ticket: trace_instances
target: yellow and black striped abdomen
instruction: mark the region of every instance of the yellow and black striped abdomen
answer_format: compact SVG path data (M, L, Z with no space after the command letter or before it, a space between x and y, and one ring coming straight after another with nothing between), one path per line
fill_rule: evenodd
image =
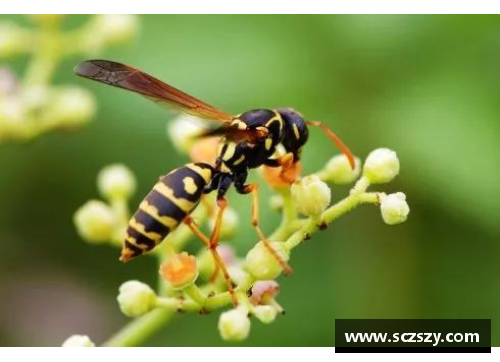
M200 201L204 188L211 179L213 174L213 169L210 165L203 163L191 163L179 168L160 178L151 191L141 203L138 209L129 222L126 238L123 247L120 260L126 261L154 248L171 232L193 211Z

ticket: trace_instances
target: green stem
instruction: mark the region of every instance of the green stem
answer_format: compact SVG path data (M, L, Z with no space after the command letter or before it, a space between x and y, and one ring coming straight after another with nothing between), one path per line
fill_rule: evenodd
M361 193L359 194L353 194L340 201L323 212L319 218L310 218L304 226L289 237L284 246L287 250L291 250L300 244L303 240L308 238L322 226L318 220L322 220L327 225L342 215L348 212L357 206L364 203L371 203L375 204L378 203L378 193Z
M174 297L158 297L157 307L173 311L181 310L184 312L196 312L205 311L207 312L219 309L232 304L232 299L229 292L222 292L209 296L205 295L200 288L193 284L184 289L185 294L191 299L189 299ZM250 302L248 298L247 293L253 284L254 280L252 279L246 283L240 285L234 290L241 305L250 306Z
M55 70L60 58L61 39L60 37L59 26L56 24L46 24L41 29L38 47L33 56L30 62L23 81L25 86L34 86L48 84Z
M366 176L362 175L360 179L359 179L351 190L350 193L351 195L358 194L365 192L370 185L370 181L369 180Z
M184 300L172 297L158 297L157 308L150 312L132 321L124 327L107 341L101 345L105 347L118 347L137 346L141 344L170 321L177 311L181 310L185 312L213 311L232 304L232 300L229 292L223 292L209 297L205 296L195 285L186 288L186 294L193 300ZM250 305L246 293L252 284L239 285L236 290L239 300L246 306Z
M102 344L102 346L109 347L123 347L136 346L140 345L163 326L170 321L175 311L171 309L158 308L134 320L128 324L108 340Z
M136 346L141 344L171 320L177 310L180 309L187 311L198 311L203 307L196 303L192 303L189 301L180 301L174 298L168 298L162 296L169 294L170 290L167 284L162 278L158 278L158 307L149 313L134 320L129 323L107 341L103 343L103 346ZM158 249L155 253L159 265L166 261L168 256L165 250L167 242L174 246L176 250L181 250L189 240L192 234L188 228L182 226L168 237ZM206 299L207 308L216 309L222 305L231 304L231 299L228 293L220 293L223 295L218 295ZM206 214L202 212L199 217L200 222L204 221ZM121 208L117 204L115 207Z
M112 209L117 221L116 222L115 231L113 236L110 241L112 245L121 246L123 242L124 234L130 218L130 214L126 199L119 198L117 199L113 199L109 202L111 209Z
M162 308L173 311L192 312L197 312L202 309L199 304L191 300L187 300L179 298L169 297L159 297L157 301L157 307Z
M126 346L139 345L160 328L169 322L174 313L179 310L191 312L210 311L230 305L232 301L229 292L221 292L209 297L194 284L183 290L189 299L182 299L171 297L163 297L167 293L162 293L158 300L157 308L149 313L131 322L109 340L102 345L107 346ZM271 237L275 239L282 240L292 233L284 243L284 247L290 251L315 232L324 224L329 224L339 217L361 204L368 203L375 204L379 203L379 193L370 193L364 192L369 184L360 179L349 196L329 208L317 217L301 220L303 224L298 231L293 232L293 227L297 217L289 192L283 192L284 205L283 218L280 226ZM246 294L255 281L252 277L246 282L238 286L235 290L241 303L251 309L251 305ZM181 248L189 238L189 230L178 230L169 241L177 248ZM164 250L160 250L160 254L157 254L159 263L163 262L166 254ZM160 286L165 284L161 279Z
M200 306L202 307L206 304L207 298L207 296L193 283L184 289L185 294L189 296L192 300Z
M280 193L283 200L283 215L282 220L280 226L276 230L270 237L271 240L276 241L284 241L289 235L297 218L297 213L294 206L292 201L290 189L288 188Z

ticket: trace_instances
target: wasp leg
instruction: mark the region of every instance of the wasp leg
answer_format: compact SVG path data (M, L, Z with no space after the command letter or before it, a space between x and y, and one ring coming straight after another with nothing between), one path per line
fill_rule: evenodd
M292 183L296 181L296 176L292 174L296 166L293 153L290 152L286 154L277 159L277 160L281 167L281 171L279 176L283 181L291 184Z
M216 248L218 243L212 243L212 238L209 238L203 234L196 224L192 218L188 217L184 221L186 224L196 236L204 242L206 246L210 251L213 257L217 272L219 269L222 271L227 288L232 300L233 305L235 308L238 304L234 289L229 276L226 266L224 262L218 253ZM219 213L217 217L223 218L222 217L223 208L219 208ZM215 226L214 233L217 226L217 221ZM219 223L219 231L220 229L220 221Z
M245 194L252 193L252 225L256 231L259 238L263 243L263 244L268 251L275 259L280 265L284 271L285 275L291 274L293 270L289 264L280 256L272 246L269 241L265 236L260 227L259 222L259 213L258 184L252 184L244 185L239 182L235 182L235 186L240 193Z
M336 134L327 127L323 122L317 121L306 121L307 125L317 127L321 129L327 137L328 137L335 143L337 147L347 158L353 170L355 167L355 160L353 155L349 149Z

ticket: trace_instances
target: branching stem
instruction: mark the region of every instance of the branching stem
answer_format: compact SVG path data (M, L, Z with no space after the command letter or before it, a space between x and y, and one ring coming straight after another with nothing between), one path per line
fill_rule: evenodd
M156 309L141 317L131 322L102 346L125 346L138 345L170 321L172 317L177 311L188 312L208 312L231 305L232 301L229 292L223 292L210 296L206 295L198 286L192 285L184 289L184 294L189 298L166 297L165 282L160 280L160 287L163 291L158 300ZM322 227L322 223L329 224L344 214L350 211L359 205L368 203L376 205L379 201L379 193L363 192L364 184L357 189L361 192L353 192L348 196L325 210L319 217L297 220L297 216L293 206L289 192L283 192L284 206L282 223L271 237L274 240L284 240L284 247L290 251ZM185 228L172 235L172 239L168 240L178 251L190 237L189 229ZM250 306L246 293L255 281L251 277L244 285L240 284L235 290L242 305ZM168 254L161 249L157 254L159 262L164 262ZM299 229L295 230L298 220L304 223Z

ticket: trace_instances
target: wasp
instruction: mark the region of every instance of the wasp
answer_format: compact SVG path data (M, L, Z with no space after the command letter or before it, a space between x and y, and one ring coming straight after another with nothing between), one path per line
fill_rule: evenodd
M212 164L204 163L190 163L176 169L161 178L141 203L129 223L120 259L125 262L154 248L170 233L182 223L186 223L190 228L206 245L213 255L217 268L221 270L234 304L237 304L233 288L226 268L216 249L218 244L223 213L228 204L225 196L229 188L233 185L239 194L252 194L252 225L263 244L281 266L286 274L291 273L292 269L273 248L261 229L259 223L258 183L246 183L249 170L262 166L281 167L280 177L289 184L294 181L289 172L299 162L302 149L309 137L309 126L319 127L337 146L347 157L354 169L354 157L341 140L323 122L306 120L299 112L289 108L251 110L235 116L220 110L163 82L144 72L127 65L107 60L87 60L77 65L74 72L78 75L96 81L138 93L158 103L169 105L200 118L219 122L218 126L207 131L203 136L221 136L217 159ZM189 216L199 203L203 194L217 191L217 215L215 225L210 237L205 236ZM278 155L278 146L285 150L284 154Z

